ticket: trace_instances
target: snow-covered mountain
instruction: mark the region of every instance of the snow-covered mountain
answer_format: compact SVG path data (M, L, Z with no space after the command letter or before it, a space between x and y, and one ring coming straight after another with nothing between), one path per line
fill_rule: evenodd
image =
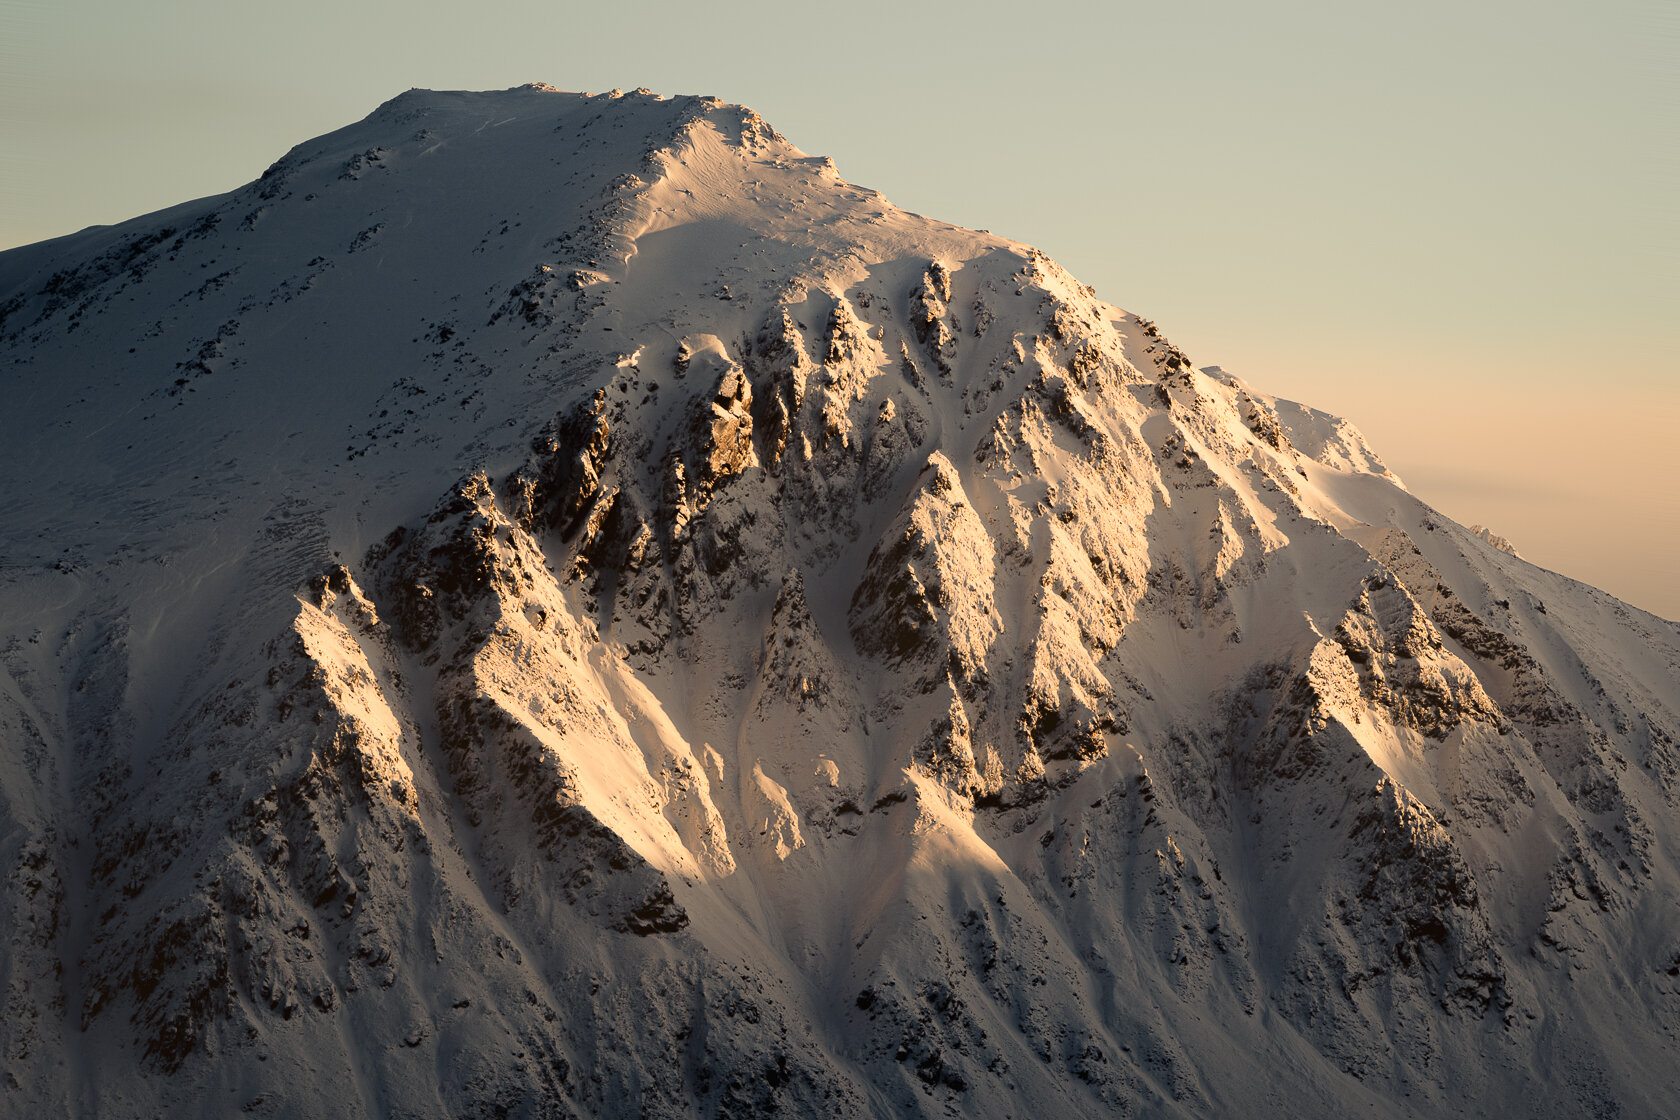
M794 148L752 112L706 99L522 89L491 93L407 92L353 126L299 146L242 190L0 255L1 494L0 973L5 1115L734 1116L1680 1115L1680 628L1532 564L1415 500L1348 423L1192 364L1153 323L1105 304L1035 249L905 212Z

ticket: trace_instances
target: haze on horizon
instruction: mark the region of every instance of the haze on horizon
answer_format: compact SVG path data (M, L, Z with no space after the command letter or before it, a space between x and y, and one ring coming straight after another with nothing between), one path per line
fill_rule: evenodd
M521 1L468 25L458 8L424 0L395 16L308 0L288 8L243 9L179 0L138 8L103 0L15 1L0 9L0 246L12 247L144 213L249 182L292 144L352 122L404 88L500 88L534 79L585 91L646 86L663 93L702 92L750 105L807 152L833 156L842 175L910 209L1039 245L1110 302L1151 317L1199 365L1219 364L1263 390L1348 416L1416 493L1452 517L1508 536L1524 556L1670 618L1680 617L1680 592L1669 576L1680 535L1680 454L1669 430L1680 412L1674 79L1670 76L1680 18L1653 3L1425 4L1400 11L1310 2L1259 9L1222 0L1192 9L1067 3L1036 7L855 4L841 12L793 11L768 3L567 8Z

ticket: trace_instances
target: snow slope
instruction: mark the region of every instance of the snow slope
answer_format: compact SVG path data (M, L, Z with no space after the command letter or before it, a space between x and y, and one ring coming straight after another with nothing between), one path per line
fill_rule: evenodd
M245 189L0 255L1 434L13 483L0 498L0 843L5 1114L504 1115L1490 1115L1513 1107L1605 1117L1680 1113L1676 813L1680 798L1680 628L1525 561L1413 499L1349 423L1192 365L1151 322L1107 305L1032 248L906 213L794 148L750 111L704 99L527 88L491 93L407 92L357 124L299 146Z

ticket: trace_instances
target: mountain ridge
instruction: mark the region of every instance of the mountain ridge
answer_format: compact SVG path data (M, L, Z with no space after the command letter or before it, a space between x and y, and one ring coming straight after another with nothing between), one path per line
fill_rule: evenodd
M1195 366L1149 321L1108 306L1035 249L905 213L790 145L751 111L714 100L518 89L495 94L401 94L359 123L298 146L240 191L0 256L0 319L19 468L52 471L5 497L3 726L13 763L3 785L13 947L7 960L9 1111L223 1110L211 1089L257 1113L736 1115L764 1111L1005 1115L1051 1102L1071 1114L1201 1115L1263 1100L1307 1114L1468 1115L1538 1083L1590 1115L1671 1109L1679 945L1660 917L1673 900L1680 628L1530 565L1411 497L1349 424Z

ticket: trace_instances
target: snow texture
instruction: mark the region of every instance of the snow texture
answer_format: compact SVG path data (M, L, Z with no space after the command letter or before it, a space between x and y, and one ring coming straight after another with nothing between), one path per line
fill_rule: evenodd
M1527 1110L1603 1117L1680 1115L1679 627L1523 561L1501 537L1455 525L1410 495L1349 423L1193 365L1152 322L1107 305L1033 248L907 213L794 148L751 111L708 99L526 88L488 93L406 92L355 125L301 145L241 190L0 255L1 440L11 483L0 497L0 929L0 1108L6 1115L349 1116L1475 1116Z

